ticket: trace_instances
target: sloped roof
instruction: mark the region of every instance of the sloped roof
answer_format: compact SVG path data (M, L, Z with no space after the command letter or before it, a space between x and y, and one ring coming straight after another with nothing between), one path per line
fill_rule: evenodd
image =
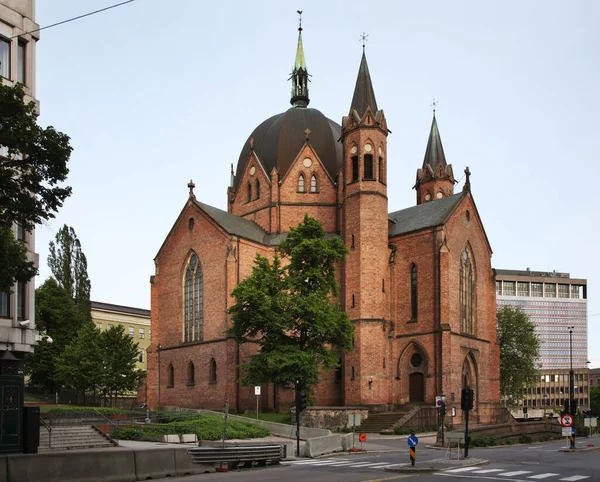
M389 230L389 235L394 236L416 231L437 226L443 224L455 207L463 197L463 193L459 193L448 197L428 202L395 212L389 214L389 218L393 223Z
M447 164L436 119L434 114L429 137L423 163L423 169L425 169L428 163L434 173L439 163L444 167L448 165Z
M150 310L132 307L101 302L91 301L91 308L94 310L109 311L127 314L137 315L149 317L151 312Z
M230 234L236 235L250 240L264 244L267 244L267 233L252 221L240 217L206 204L196 201L194 202L208 214L222 227Z
M351 111L355 109L361 118L369 107L373 115L378 111L376 100L365 54L363 50L363 53L360 65L352 101L351 106Z

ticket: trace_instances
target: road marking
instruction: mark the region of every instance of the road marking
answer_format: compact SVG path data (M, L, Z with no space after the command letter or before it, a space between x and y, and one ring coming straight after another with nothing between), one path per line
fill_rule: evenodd
M557 476L561 474L553 473L543 473L545 474L541 474L532 476L528 476L528 479L542 479L554 476Z
M407 466L409 464L407 463L401 463L399 464L392 464L383 466L382 468L386 468L397 467Z
M356 464L350 465L346 466L348 467L368 467L374 465L373 463L372 463L365 462Z
M574 476L568 477L560 479L558 480L563 481L571 482L586 479L590 477L588 476L582 476L576 475Z
M482 470L477 470L472 473L482 473L480 474L499 472L501 472L505 469L486 469Z
M477 467L459 467L461 468L456 468L443 471L447 473L452 473L465 472L472 471L477 469Z
M514 471L512 472L508 472L497 474L499 475L509 477L521 475L525 474L532 473L531 471Z

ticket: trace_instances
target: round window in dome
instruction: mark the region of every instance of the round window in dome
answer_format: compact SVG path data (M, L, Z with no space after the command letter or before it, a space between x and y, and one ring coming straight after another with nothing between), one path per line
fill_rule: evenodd
M417 368L421 366L423 360L421 354L417 353L413 354L410 360L410 363L413 368Z

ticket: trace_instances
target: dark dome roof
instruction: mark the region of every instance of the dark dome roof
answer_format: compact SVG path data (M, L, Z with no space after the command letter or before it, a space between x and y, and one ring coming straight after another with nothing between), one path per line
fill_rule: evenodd
M254 138L254 149L268 176L275 167L281 176L285 175L305 142L305 129L310 129L309 141L330 175L334 178L342 166L342 145L338 140L341 136L341 126L324 116L320 111L310 108L293 107L285 112L271 117L260 124L250 135L241 152L236 169L235 188L237 189L250 154L250 139Z

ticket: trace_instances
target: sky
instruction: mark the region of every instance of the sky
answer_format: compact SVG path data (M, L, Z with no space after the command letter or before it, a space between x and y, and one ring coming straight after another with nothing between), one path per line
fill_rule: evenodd
M153 259L188 198L188 182L193 178L197 200L225 210L230 170L252 130L265 119L288 108L297 37L298 10L302 10L304 51L310 78L310 105L338 123L348 114L362 51L360 33L367 32L366 54L378 104L388 119L388 192L390 213L416 204L413 187L417 168L422 164L432 116L432 99L438 101L436 116L445 152L462 189L464 168L469 165L473 195L493 250L492 264L494 268L565 272L588 281L588 339L590 367L600 367L600 259L598 253L598 187L594 171L600 159L600 138L595 117L600 108L600 36L596 33L600 18L600 3L593 0L553 1L418 1L296 0L206 2L198 0L136 0L126 5L42 31L37 47L37 96L41 104L40 125L51 125L70 136L73 151L68 182L74 191L55 218L36 230L36 249L40 256L39 286L51 273L47 265L48 245L63 224L74 227L87 257L93 300L142 308L150 308L150 277L154 271ZM36 20L42 27L118 3L114 0L37 0Z

